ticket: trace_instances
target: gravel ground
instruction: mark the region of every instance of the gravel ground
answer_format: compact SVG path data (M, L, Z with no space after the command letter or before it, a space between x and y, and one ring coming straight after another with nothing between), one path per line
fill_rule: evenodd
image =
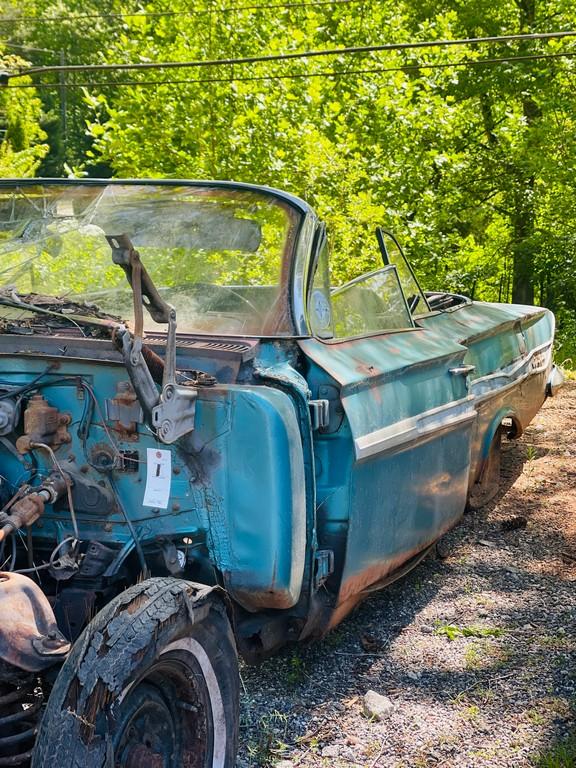
M576 395L576 383L571 383L554 399L548 402L521 440L503 444L502 490L495 501L466 518L446 539L445 559L427 559L409 576L368 600L325 640L312 646L291 648L257 668L242 668L243 687L239 767L274 766L281 768L313 766L381 768L534 766L542 755L573 732L576 718ZM389 698L394 706L389 716L378 722L363 715L363 697L369 689Z

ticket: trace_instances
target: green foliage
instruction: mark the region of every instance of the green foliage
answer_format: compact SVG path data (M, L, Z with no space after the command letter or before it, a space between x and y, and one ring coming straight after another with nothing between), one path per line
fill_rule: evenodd
M40 126L41 103L33 89L18 89L0 88L0 130L0 157L0 178L33 176L49 147L41 142L47 137ZM0 70L24 66L28 63L15 56L3 55L0 48ZM31 84L30 78L23 78L23 84Z
M556 745L537 758L534 762L535 768L576 768L576 735L572 735L564 741Z
M253 764L259 766L269 766L275 763L285 751L287 747L286 743L288 723L288 716L275 710L274 710L269 714L261 717L257 740L248 744L247 749L248 753Z
M40 170L70 167L92 175L230 178L282 187L307 198L327 222L332 246L332 279L338 284L379 263L373 230L378 224L397 232L426 289L450 289L486 300L542 303L556 311L559 321L560 359L575 358L576 315L575 236L576 191L572 180L576 157L574 58L562 58L460 68L447 65L463 60L557 53L566 49L567 41L551 40L383 53L210 68L66 76L66 88L42 91L51 151ZM225 1L198 0L191 15L188 0L172 0L169 16L144 16L167 8L157 0L145 3L142 13L116 17L135 8L125 0L30 0L14 14L64 16L58 23L19 25L13 39L56 52L34 54L40 63L51 63L61 54L70 63L207 59L397 41L455 38L571 28L573 12L566 0L471 2L376 2L225 11ZM83 81L160 81L172 79L181 81L152 86L75 87ZM74 14L109 13L109 18L73 19ZM59 114L65 93L66 135ZM405 64L420 65L408 71L394 71ZM273 79L287 73L292 79Z

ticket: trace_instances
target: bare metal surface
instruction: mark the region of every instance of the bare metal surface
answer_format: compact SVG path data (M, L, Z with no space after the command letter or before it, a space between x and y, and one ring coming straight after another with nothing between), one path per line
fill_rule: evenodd
M70 648L68 641L62 636L57 627L53 611L46 597L38 585L28 577L21 574L0 572L0 614L2 618L0 625L0 659L20 669L32 672L40 671L63 659Z

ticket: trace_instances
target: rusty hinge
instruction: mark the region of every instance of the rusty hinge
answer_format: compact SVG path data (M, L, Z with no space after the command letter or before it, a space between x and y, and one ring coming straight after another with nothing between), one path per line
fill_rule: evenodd
M331 550L318 550L315 554L315 560L314 583L316 589L323 585L328 578L334 571L334 552Z
M329 408L330 404L328 399L319 399L317 400L310 400L309 405L312 430L328 427L330 421Z

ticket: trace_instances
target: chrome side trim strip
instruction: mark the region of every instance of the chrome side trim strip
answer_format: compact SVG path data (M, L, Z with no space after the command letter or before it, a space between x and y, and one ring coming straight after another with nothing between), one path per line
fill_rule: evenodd
M549 341L533 349L525 356L497 372L480 377L474 380L472 384L477 384L497 378L506 377L510 378L520 369L523 367L539 353L546 350L551 352L553 342Z
M548 370L552 356L552 342L547 342L531 350L529 354L502 370L479 378L470 382L470 394L465 398L432 409L361 436L354 439L356 461L381 453L400 450L411 444L427 440L432 434L454 428L476 418L477 414L474 404L490 396L507 390L523 382L530 376Z
M547 370L551 364L552 352L552 342L547 342L535 348L525 357L498 372L475 379L470 382L470 390L477 399L486 397L495 392L504 390L527 379L530 375L540 373Z
M426 411L416 416L408 418L354 439L355 456L357 461L380 453L399 450L409 444L426 440L430 435L456 427L476 418L477 413L473 405L473 395Z

